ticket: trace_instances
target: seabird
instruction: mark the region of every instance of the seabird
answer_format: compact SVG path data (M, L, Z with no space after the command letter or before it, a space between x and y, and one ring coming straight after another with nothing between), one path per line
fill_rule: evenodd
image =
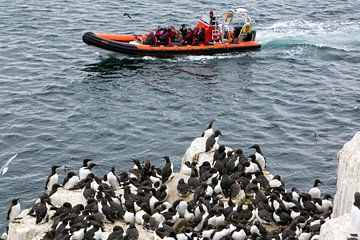
M178 182L177 187L177 191L180 197L184 197L188 196L191 190L189 185L186 183L185 182L183 178L181 178Z
M284 183L283 183L280 175L275 175L269 183L270 188L271 188L275 190L279 190L277 191L283 192L285 189Z
M47 216L47 212L46 199L43 197L40 198L40 203L34 206L34 210L36 219L36 224L38 224Z
M53 185L58 183L58 174L56 173L56 169L60 167L61 166L52 166L51 170L51 174L48 177L45 185L45 189L48 193L49 192L53 189L52 188Z
M233 231L232 230L230 234L232 239L235 240L244 240L248 239L246 237L247 235L245 229L240 225L236 226L236 227Z
M86 200L90 199L95 197L96 192L93 188L92 190L90 183L89 183L83 188L82 193L83 195Z
M264 226L263 227L259 221L255 221L255 223L251 226L250 230L251 236L256 238L257 237L261 237L259 238L266 237L267 233L267 231Z
M68 189L73 189L79 182L80 180L76 173L71 171L66 175L68 176L64 178L63 183L64 184L62 184L65 189L70 190Z
M171 177L173 173L173 165L171 161L170 160L169 156L165 156L162 158L164 158L166 162L164 166L161 170L162 183L164 184L168 181L171 180Z
M214 154L213 161L223 161L221 160L225 159L226 155L225 149L226 151L226 149L224 145L220 145L218 149L216 149Z
M182 167L182 173L186 175L189 175L190 177L193 167L190 162L191 161L186 161Z
M200 186L200 182L196 175L197 174L193 171L191 174L191 176L187 179L187 183L190 187L191 191L193 192Z
M115 172L115 168L114 165L111 169L111 171L107 173L107 179L112 188L117 189L120 187L120 182L118 177Z
M281 225L285 225L289 224L292 220L292 219L287 213L282 211L281 208L279 208L274 212L273 213L273 218L276 223Z
M212 119L208 124L207 128L204 130L201 136L202 137L207 138L213 134L214 133L214 129L213 131L212 126L214 121Z
M123 235L124 231L122 227L118 225L115 225L112 230L112 231L108 237L107 240L121 240L123 239Z
M360 235L360 192L355 192L354 197L354 202L352 206L351 212L352 222L352 229L351 236L354 237L359 237Z
M314 182L314 184L312 188L310 189L308 193L310 194L312 198L316 198L319 199L321 195L321 192L318 186L321 184L319 183L323 183L318 179L317 178Z
M21 208L19 200L21 198L17 198L12 200L11 205L8 211L7 215L7 219L8 221L12 221L20 214Z
M139 238L139 233L134 223L130 223L129 226L126 231L126 239L131 240L138 240Z
M131 18L131 17L128 13L124 13L123 16L127 16L130 20Z
M80 180L82 180L86 178L88 174L88 168L87 170L88 164L89 162L93 160L90 159L84 159L83 162L82 166L79 170L79 176Z
M218 141L220 134L222 137L222 132L221 134L220 130L216 130L214 134L213 134L207 138L205 148L205 152L208 152L213 149L213 148L216 144Z
M2 167L0 169L1 174L3 175L8 171L8 167L11 162L17 157L18 153L16 153L16 154L6 161Z
M255 153L255 158L256 160L259 164L261 168L261 170L264 170L266 166L266 159L263 154L261 150L259 145L258 144L255 144L249 148L254 148L256 152Z

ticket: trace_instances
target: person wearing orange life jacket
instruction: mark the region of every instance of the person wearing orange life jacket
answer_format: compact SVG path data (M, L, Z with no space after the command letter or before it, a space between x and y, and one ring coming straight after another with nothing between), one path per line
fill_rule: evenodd
M150 30L149 31L149 32L147 36L147 37L143 43L143 44L148 45L156 45L157 43L157 38L156 38L154 33Z
M169 38L170 38L172 42L176 39L176 30L173 26L169 26L168 31Z
M193 32L191 28L188 28L186 36L184 37L182 41L182 45L191 45L193 44L193 40L194 36Z
M171 40L169 36L168 30L167 29L163 29L158 40L159 45L169 45Z
M206 42L205 41L205 30L202 26L201 28L199 28L195 35L194 40L194 45L198 45L198 44Z

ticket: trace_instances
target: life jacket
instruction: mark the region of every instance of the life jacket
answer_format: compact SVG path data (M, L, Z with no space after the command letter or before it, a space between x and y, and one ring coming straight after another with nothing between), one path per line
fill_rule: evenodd
M185 39L188 44L192 44L193 42L193 33L194 32L191 31L187 32L187 34L185 38Z
M163 44L170 45L171 43L171 37L170 39L169 34L166 30L166 32L162 32L161 36L160 37L160 43Z
M174 40L176 37L176 32L170 31L168 31L168 34L172 41L174 41Z

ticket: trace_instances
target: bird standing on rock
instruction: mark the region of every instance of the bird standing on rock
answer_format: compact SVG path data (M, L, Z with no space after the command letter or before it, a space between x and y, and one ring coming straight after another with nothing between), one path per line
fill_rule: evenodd
M321 192L318 186L322 183L319 179L316 179L314 182L314 186L310 189L308 193L310 194L312 198L314 198L319 199L321 195Z
M165 156L162 158L164 158L166 162L164 166L161 170L162 183L164 184L170 180L171 180L173 172L173 165L170 160L169 156Z
M56 169L60 167L61 166L52 166L51 170L51 174L48 177L45 185L45 189L48 193L49 192L53 189L52 188L53 185L58 183L58 174L56 173Z
M356 192L354 195L354 202L351 210L352 224L352 231L350 235L355 239L359 239L358 238L360 235L360 192Z
M208 137L206 141L205 152L208 152L213 149L214 145L215 147L217 142L218 142L219 138L219 136L223 136L221 132L219 131L221 130L216 130L215 133Z
M77 176L75 172L69 172L67 176L67 177L64 178L63 183L64 184L62 184L64 188L69 190L70 189L74 188L79 182L80 180L78 176Z
M204 130L201 136L202 137L208 138L210 136L214 133L214 131L212 127L214 121L212 119L208 124L207 128Z
M115 172L115 167L112 167L110 171L111 172L108 172L106 176L107 176L107 179L112 188L117 189L120 187L120 182L118 177Z
M12 200L11 205L8 211L7 215L7 219L8 221L12 221L20 214L21 208L19 201L20 198L17 198Z
M257 144L255 144L250 147L250 148L254 148L256 152L255 151L255 155L256 163L257 161L261 168L261 170L264 170L266 166L266 159L263 154L261 150L259 145Z

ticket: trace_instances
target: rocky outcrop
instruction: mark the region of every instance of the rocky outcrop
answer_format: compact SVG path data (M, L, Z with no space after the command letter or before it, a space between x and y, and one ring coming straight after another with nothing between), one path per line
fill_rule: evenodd
M354 200L354 193L360 190L360 132L357 132L350 141L346 143L338 153L338 158L339 160L337 174L337 188L334 200L334 203L332 219L326 222L321 229L321 239L326 240L341 240L346 239L351 230L351 220L350 213L352 204Z

